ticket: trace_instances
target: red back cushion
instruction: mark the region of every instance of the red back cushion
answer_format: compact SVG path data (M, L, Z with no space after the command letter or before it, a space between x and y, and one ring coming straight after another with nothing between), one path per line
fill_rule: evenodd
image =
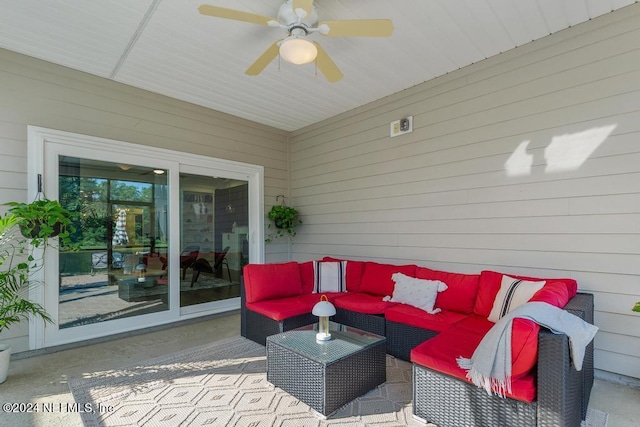
M302 283L300 273L300 269L297 262L287 262L289 263L271 264L249 264L244 267L244 276L246 303L252 303L272 299L300 295L302 294Z
M357 261L347 260L346 275L346 281L347 291L352 292L356 292L360 291L361 284L365 266L367 262L361 261ZM344 260L331 257L324 257L321 261L327 261L331 262L340 261L346 261Z
M299 264L299 268L301 280L302 292L304 294L308 294L313 292L314 286L314 274L313 261L304 262Z
M512 376L516 378L529 372L537 362L539 325L528 319L517 318L513 320L512 339ZM535 301L546 302L557 307L564 307L569 300L569 289L565 283L558 281L553 282L548 280L544 287L534 294L530 301Z
M401 265L381 264L373 262L366 262L360 288L360 292L382 296L392 296L394 288L394 283L391 277L394 273L399 272L411 277L415 277L416 265Z
M448 289L437 294L436 307L447 310L468 314L473 312L476 296L478 291L480 274L472 275L446 272L442 271L432 270L428 268L418 266L416 269L416 278L431 280L438 280L444 282L448 287Z
M512 360L512 376L514 379L526 374L534 367L537 362L538 350L538 334L541 326L528 319L515 318L512 324L512 340L511 344Z
M512 337L512 374L514 378L527 374L537 362L539 325L527 319L516 318L513 322ZM538 279L512 275L508 276L524 280L535 281L546 280L545 286L533 295L530 301L539 301L548 303L558 307L564 307L577 289L570 282L577 285L572 279ZM484 284L492 284L497 279L501 280L503 274L494 272L482 271L478 299L480 300ZM488 304L490 313L494 301ZM499 283L493 298L499 289ZM570 290L574 290L572 295L570 297ZM481 298L487 299L487 295Z
M485 317L489 316L496 296L500 288L502 279L503 273L485 270L481 272L478 292L474 308L474 313ZM535 278L510 274L506 275L518 279L530 281L540 281L544 280L548 284L552 282L558 282L564 284L567 289L569 300L577 293L577 283L574 279L564 278L555 278L551 279L539 278Z
M554 306L562 308L567 304L570 298L569 295L569 291L565 283L557 281L547 281L543 288L534 294L530 301L546 302Z

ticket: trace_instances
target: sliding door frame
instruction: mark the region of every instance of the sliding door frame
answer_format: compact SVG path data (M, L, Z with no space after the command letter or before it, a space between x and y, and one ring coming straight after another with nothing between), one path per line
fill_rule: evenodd
M59 180L58 161L60 155L133 164L151 167L160 167L168 171L169 229L169 284L169 310L137 316L134 323L131 318L113 320L82 326L81 335L77 328L59 329L57 325L46 324L41 319L31 319L29 326L29 345L31 350L116 334L239 308L240 304L239 298L234 298L219 306L206 306L199 310L180 311L180 287L174 284L180 283L180 204L179 175L181 170L206 171L212 175L246 180L249 185L249 256L252 263L264 263L264 166L243 163L109 139L66 132L33 126L28 126L28 189L27 200L34 200L38 192L38 175L43 175L43 189L48 198L56 199L59 192ZM58 305L59 297L58 286L51 286L58 283L59 263L57 250L52 247L45 253L44 268L34 273L30 280L47 284L30 289L30 298L35 302L42 304L54 319L58 319ZM124 161L122 153L127 153Z

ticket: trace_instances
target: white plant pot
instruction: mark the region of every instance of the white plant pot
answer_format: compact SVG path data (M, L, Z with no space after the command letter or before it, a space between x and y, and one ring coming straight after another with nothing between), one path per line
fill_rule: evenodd
M0 384L6 380L8 372L11 352L11 347L7 345L0 344Z

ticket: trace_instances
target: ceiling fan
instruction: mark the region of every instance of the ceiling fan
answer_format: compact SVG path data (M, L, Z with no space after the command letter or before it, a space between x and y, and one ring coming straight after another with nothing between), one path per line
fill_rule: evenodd
M209 5L201 5L198 10L204 15L235 20L277 28L286 29L288 36L273 43L244 73L251 75L259 75L279 54L285 61L299 65L315 61L317 67L329 82L337 82L344 76L337 66L324 50L318 43L307 40L307 36L316 32L324 36L335 37L389 37L393 30L392 20L384 19L351 20L325 21L318 23L318 14L313 0L287 0L280 7L276 18L269 17L242 11Z

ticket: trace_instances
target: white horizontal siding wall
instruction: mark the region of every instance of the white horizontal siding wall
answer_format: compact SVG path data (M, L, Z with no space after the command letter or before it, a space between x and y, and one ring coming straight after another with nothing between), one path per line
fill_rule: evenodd
M267 210L275 201L275 196L288 192L287 133L259 124L138 89L22 55L0 49L0 205L10 201L27 201L27 124L130 142L155 147L159 147L219 158L265 166L265 201ZM15 353L28 349L28 326L23 323L2 334L2 341L10 343ZM267 260L279 260L289 255L285 244L268 247ZM0 206L0 214L6 211L5 206Z
M410 262L450 271L475 272L487 269L544 277L567 276L577 279L581 290L595 293L597 325L601 328L596 340L596 368L640 378L640 315L630 312L634 302L640 300L640 5L636 4L436 79L291 134L291 203L300 210L303 223L292 247L294 260L316 259L324 255L396 263ZM414 132L390 139L389 122L411 114L414 118Z

